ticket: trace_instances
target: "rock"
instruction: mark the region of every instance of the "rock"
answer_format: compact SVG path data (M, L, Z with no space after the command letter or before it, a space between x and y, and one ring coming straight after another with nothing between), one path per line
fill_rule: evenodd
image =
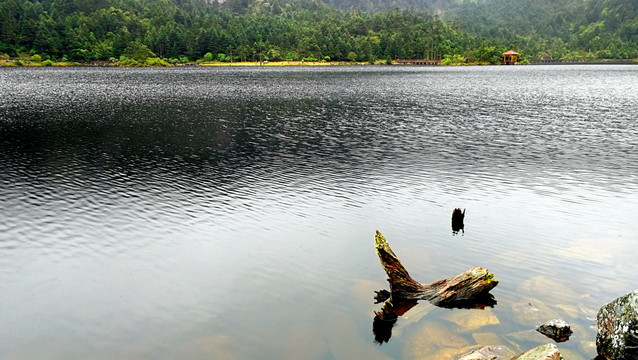
M541 334L534 329L525 330L516 332L505 335L506 344L514 349L514 351L520 354L521 353L529 349L531 345L537 346L540 344L544 344L548 342L548 338Z
M601 308L598 313L597 318L598 333L596 339L596 345L598 354L605 359L638 359L638 289L634 291L609 303Z
M454 355L464 354L472 349L465 349L471 345L467 340L460 336L436 323L425 323L422 328L407 339L404 347L402 359L409 360L437 359L448 358L454 359Z
M562 359L569 360L589 360L593 359L591 357L585 358L581 355L581 354L569 349L565 349L561 348L560 352ZM590 352L592 353L588 353L588 354L592 354L595 352Z
M512 310L514 317L516 321L522 324L536 323L540 323L541 315L541 310L531 302L512 303Z
M511 359L512 360L561 360L561 355L557 347L553 344L547 344L535 348L530 350Z
M561 317L561 315L538 299L530 299L526 302L516 303L512 304L512 311L515 319L518 323L529 326L536 326L543 323L546 319L557 318Z
M544 276L536 276L520 283L518 287L518 293L524 295L533 296L537 298L542 299L547 303L552 304L560 303L565 299L575 299L581 297L578 293L569 287L558 281Z
M486 332L482 332L484 333L474 333L473 332L472 337L476 343L476 344L484 346L489 345L501 344L504 342L503 341L499 336L494 333Z
M544 324L537 327L536 330L542 334L558 342L562 342L567 341L572 334L572 331L569 325L564 320L560 319L554 319L548 321Z
M580 314L579 307L575 305L563 304L557 304L553 306L557 309L557 310L565 315L569 318L577 318Z
M485 346L477 350L472 351L458 358L458 360L508 360L512 358L515 354L511 349L503 345L491 345L489 346Z
M419 358L419 360L455 360L462 354L466 353L477 347L473 345L458 349L456 348L444 348L440 349L434 353L425 355L424 357Z
M488 325L495 325L500 323L499 319L496 317L490 309L479 310L473 309L472 310L460 311L454 311L444 318L454 323L458 326L458 332L466 332L478 329Z

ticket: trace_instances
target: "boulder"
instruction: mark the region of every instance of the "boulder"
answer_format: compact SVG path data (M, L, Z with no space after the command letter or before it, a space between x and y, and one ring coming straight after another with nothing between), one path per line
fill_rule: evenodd
M499 319L497 318L489 308L482 310L474 310L458 311L452 312L444 318L456 324L459 332L466 332L478 329L490 325L495 325L500 323Z
M459 360L508 360L512 358L515 354L511 349L505 346L501 345L493 345L489 346L485 346L479 349L470 352L457 359Z
M548 321L544 324L537 327L536 330L542 334L558 342L562 342L567 341L572 334L572 331L569 325L564 320L560 319L554 319Z
M405 345L403 351L402 359L406 360L441 359L445 358L452 359L461 354L467 353L470 349L466 349L470 344L466 339L443 327L436 323L430 322L426 322L416 333L406 339Z
M557 347L553 344L546 344L532 349L511 359L512 360L561 360L561 355Z
M596 345L598 354L605 359L638 359L638 289L611 302L601 308L597 315L597 321L598 333L596 339Z

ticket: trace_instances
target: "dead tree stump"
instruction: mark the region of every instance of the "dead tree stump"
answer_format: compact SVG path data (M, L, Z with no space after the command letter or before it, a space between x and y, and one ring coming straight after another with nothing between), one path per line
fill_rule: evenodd
M375 322L372 327L376 335L383 334L377 342L388 341L392 326L396 321L397 317L402 315L416 305L418 300L426 300L437 306L451 308L483 308L487 306L493 306L497 303L489 292L499 283L489 271L480 267L475 267L449 278L436 281L429 284L423 284L413 279L392 250L383 235L377 230L375 238L375 247L382 266L388 276L390 292L383 290L376 292L377 303L385 301L380 311L375 311ZM384 325L378 320L389 322Z

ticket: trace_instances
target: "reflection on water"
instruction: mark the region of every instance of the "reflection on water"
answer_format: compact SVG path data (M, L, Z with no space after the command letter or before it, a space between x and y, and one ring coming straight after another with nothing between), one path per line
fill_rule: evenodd
M418 300L398 299L393 299L390 301L385 302L380 311L375 311L375 315L373 319L373 331L375 343L381 345L390 341L392 334L392 330L400 316L406 316L407 313L418 304ZM491 293L485 293L469 300L457 300L449 302L429 302L436 306L449 309L476 309L479 311L488 308L492 308L498 303ZM376 303L379 303L379 296L375 297Z
M633 289L637 238L638 171L637 68L630 66L523 66L519 67L426 68L372 67L257 69L0 69L0 267L0 315L5 325L0 332L0 358L276 358L351 359L424 358L489 341L526 349L539 341L526 332L537 325L531 317L520 317L517 304L533 304L544 317L556 315L571 323L575 334L560 347L576 358L592 358L591 310ZM502 282L493 292L499 303L490 312L499 322L482 320L483 311L433 308L417 321L398 319L390 343L375 347L369 324L374 308L369 296L384 279L372 246L376 227L395 240L393 246L415 278L433 281L474 265L490 268ZM468 211L466 234L452 239L449 211L459 204ZM462 314L482 325L468 329L448 314ZM415 320L426 305L418 304L404 316ZM433 342L415 340L425 333Z

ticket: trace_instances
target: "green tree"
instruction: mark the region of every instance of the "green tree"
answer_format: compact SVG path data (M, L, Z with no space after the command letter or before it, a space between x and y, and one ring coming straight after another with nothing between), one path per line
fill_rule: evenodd
M53 18L45 12L45 13L39 15L37 22L35 38L33 40L33 47L38 52L56 55L61 54L62 42L57 30L57 24Z
M0 23L0 51L5 52L8 50L12 50L14 45L17 44L18 39L17 32L19 11L17 3L13 0L8 0L0 3L0 19L3 19Z
M131 41L127 46L123 53L126 59L137 61L146 61L147 59L156 57L156 55L145 45L136 41Z
M355 52L351 51L350 51L347 56L346 58L350 61L352 62L356 61L357 57L357 54Z

